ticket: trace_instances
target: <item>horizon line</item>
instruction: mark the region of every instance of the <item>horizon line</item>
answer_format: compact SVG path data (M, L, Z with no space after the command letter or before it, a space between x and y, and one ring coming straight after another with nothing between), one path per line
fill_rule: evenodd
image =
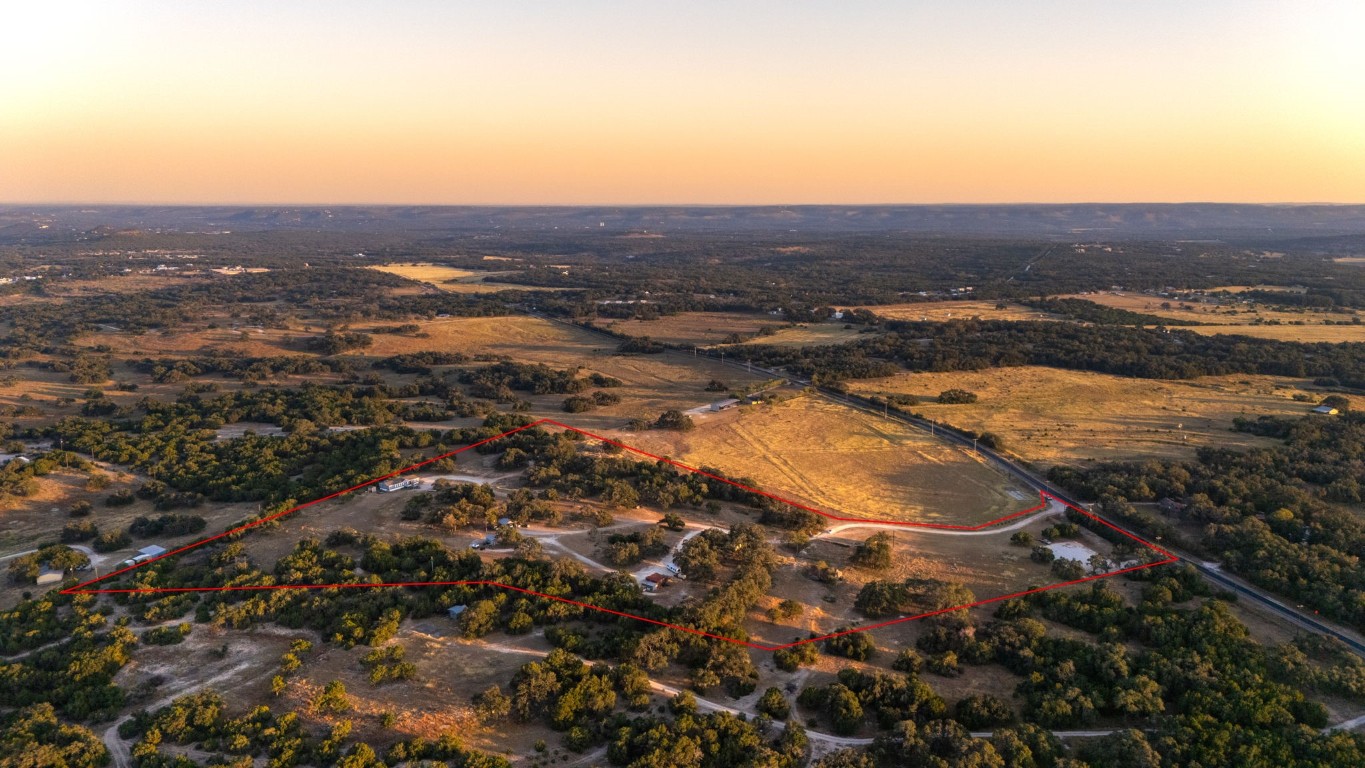
M389 208L412 207L453 208L529 208L552 209L594 208L785 208L1000 207L1046 207L1111 205L1116 206L1180 206L1203 205L1260 207L1365 207L1365 202L1317 201L1139 200L1010 201L1006 202L752 202L745 203L721 202L585 202L525 203L491 202L466 203L450 202L323 202L301 201L168 202L164 201L16 201L0 200L0 207L71 207L80 206L102 208L131 207L211 208L269 207L314 208Z

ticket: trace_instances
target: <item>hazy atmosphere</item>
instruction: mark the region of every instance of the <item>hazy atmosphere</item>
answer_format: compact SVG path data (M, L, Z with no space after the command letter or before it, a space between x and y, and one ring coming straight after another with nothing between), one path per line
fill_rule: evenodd
M1032 2L505 2L11 2L0 15L0 201L22 202L583 204L1153 201L1365 202L1365 9L1353 0L1100 3L1059 0Z

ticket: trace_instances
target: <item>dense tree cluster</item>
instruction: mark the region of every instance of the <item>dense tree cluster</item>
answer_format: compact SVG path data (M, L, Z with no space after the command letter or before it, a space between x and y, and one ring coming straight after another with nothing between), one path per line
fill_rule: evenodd
M1073 298L1047 298L1034 300L1026 300L1021 303L1042 311L1069 318L1075 321L1107 325L1154 326L1186 326L1203 325L1199 322L1191 319L1173 319L1106 306L1088 300Z
M1202 335L1189 331L1056 322L950 321L946 322L887 322L885 334L837 345L800 347L752 346L746 351L755 362L783 366L818 383L885 376L904 371L956 371L1027 365L1037 365L1154 379L1175 379L1243 373L1299 377L1332 377L1348 386L1365 386L1365 343L1304 343L1226 335Z
M1200 449L1195 462L1104 463L1089 469L1056 468L1050 478L1081 494L1100 499L1103 511L1155 535L1176 535L1155 513L1135 511L1129 502L1152 502L1166 497L1187 501L1176 516L1206 525L1200 545L1224 561L1228 567L1260 585L1306 603L1332 617L1365 628L1365 576L1355 562L1365 548L1365 523L1339 504L1359 502L1360 455L1365 454L1365 417L1352 414L1334 418L1265 419L1238 422L1239 429L1282 438L1282 445L1240 452L1215 448Z
M99 768L109 761L110 755L97 734L85 727L60 722L51 704L41 703L22 708L0 718L0 766L49 766L53 768Z
M507 768L507 759L467 749L453 733L434 741L418 739L398 741L382 756L367 743L352 736L353 722L344 718L322 734L313 733L296 712L274 713L268 706L258 706L234 718L218 693L204 692L185 696L156 711L140 713L120 726L121 737L139 739L131 751L139 766L147 768L190 768L197 763L159 750L162 745L197 745L224 764L250 765L250 758L264 758L271 766L335 765L347 768L378 768L384 764L445 760L449 765L467 768ZM329 685L328 691L336 692L337 686Z

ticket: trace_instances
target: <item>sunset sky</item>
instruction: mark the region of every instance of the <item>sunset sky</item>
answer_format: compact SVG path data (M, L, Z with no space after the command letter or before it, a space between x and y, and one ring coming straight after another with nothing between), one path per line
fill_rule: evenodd
M774 1L441 0L164 2L8 2L0 12L0 202L608 204L1164 201L1365 202L1365 1L1147 0Z

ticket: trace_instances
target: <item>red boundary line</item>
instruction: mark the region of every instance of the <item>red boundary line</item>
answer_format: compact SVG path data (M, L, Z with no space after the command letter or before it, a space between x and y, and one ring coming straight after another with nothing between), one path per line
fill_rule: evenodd
M548 418L543 418L522 426L414 464L210 537L194 542L158 556L62 590L59 594L145 594L199 592L261 591L269 590L445 586L492 586L636 620L712 639L734 643L760 650L773 651L989 604L1175 562L1177 558L1169 552L1114 525L1046 491L1040 491L1040 504L975 526L871 519L835 515L682 463L666 457L659 456ZM168 587L121 589L88 589L93 585L119 575L278 519L297 511L339 497L440 460L540 425L553 425L643 456L836 521L976 532L1043 509L1050 498L1164 556L1163 560L985 599L969 603L773 646L741 640L494 581L431 581L425 582L250 585L215 587Z

